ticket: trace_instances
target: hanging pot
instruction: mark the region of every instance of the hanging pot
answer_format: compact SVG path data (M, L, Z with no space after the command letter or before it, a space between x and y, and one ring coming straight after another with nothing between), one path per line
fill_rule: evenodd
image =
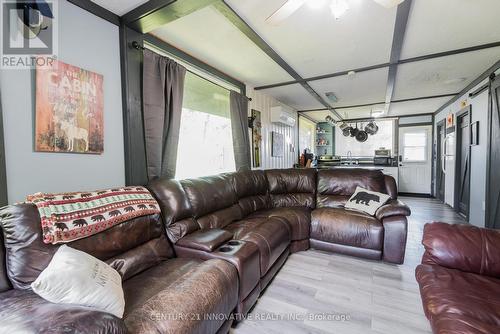
M368 133L364 130L360 130L356 135L356 140L359 142L365 142L368 138ZM363 129L362 125L361 128Z
M370 121L365 127L365 131L370 135L375 135L378 131L379 128L378 127L374 121Z
M356 135L357 135L359 131L357 123L356 124L356 128L352 128L351 126L350 135L352 137L356 137Z
M353 128L349 125L345 123L343 123L340 128L341 128L342 132L342 134L346 137L350 136L351 132Z

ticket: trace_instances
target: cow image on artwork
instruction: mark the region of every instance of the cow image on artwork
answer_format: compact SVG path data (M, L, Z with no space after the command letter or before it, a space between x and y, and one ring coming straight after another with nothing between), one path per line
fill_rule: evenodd
M52 64L36 68L36 101L35 130L35 150L46 152L63 152L99 154L103 152L103 104L104 100L103 93L103 76L87 70L55 60Z
M370 194L366 192L360 191L362 192L358 192L354 197L350 199L350 203L351 202L355 201L357 205L358 204L370 205L370 201L379 202L380 202L380 197L374 194Z

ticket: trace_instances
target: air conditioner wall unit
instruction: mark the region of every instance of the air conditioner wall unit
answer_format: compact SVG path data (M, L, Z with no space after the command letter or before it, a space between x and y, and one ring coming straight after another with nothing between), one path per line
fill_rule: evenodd
M278 123L283 125L292 127L295 126L296 122L296 118L295 114L293 110L287 107L283 106L279 106L271 107L271 122L274 123Z

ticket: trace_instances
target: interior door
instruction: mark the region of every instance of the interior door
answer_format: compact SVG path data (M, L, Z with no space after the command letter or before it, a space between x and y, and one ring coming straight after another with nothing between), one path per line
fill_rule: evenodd
M432 134L432 125L427 125L423 126L399 127L399 150L400 154L399 159L399 191L404 193L427 194L431 194L431 189L432 175L431 171L432 165L431 156Z
M445 141L446 132L445 131L445 124L444 120L437 124L437 134L436 139L437 137L436 148L436 198L444 202L445 198L445 165L444 167L445 162L442 158L443 154L443 145Z
M457 114L456 154L455 186L455 208L458 213L467 218L469 213L470 191L470 113L470 107L465 110Z

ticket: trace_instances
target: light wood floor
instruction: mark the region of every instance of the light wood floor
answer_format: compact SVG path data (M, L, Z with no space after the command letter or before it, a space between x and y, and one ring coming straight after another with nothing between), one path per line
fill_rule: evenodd
M400 198L412 208L412 214L409 218L409 231L405 263L400 266L312 250L292 254L258 302L248 318L230 332L236 334L277 333L281 334L296 333L327 333L346 334L353 333L404 334L431 333L429 324L423 313L418 287L414 275L415 266L419 264L423 251L421 244L422 231L425 223L433 221L442 221L450 223L464 223L463 219L450 208L433 199L413 198ZM344 316L344 320L327 320L331 315ZM310 316L318 317L311 320Z

